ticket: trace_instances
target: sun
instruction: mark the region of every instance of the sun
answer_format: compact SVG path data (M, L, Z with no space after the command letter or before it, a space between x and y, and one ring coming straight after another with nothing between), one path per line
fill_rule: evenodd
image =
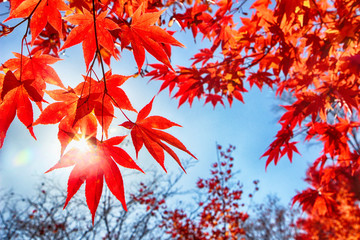
M77 134L68 145L66 149L67 149L65 154L70 153L69 157L70 156L75 159L74 160L76 164L84 165L82 166L88 168L92 166L94 166L93 167L99 163L103 157L102 153L96 146L92 141L91 137L83 135Z
M84 136L82 136L77 139L73 139L68 146L69 150L70 149L74 148L80 150L82 152L89 152L91 150L90 147L88 140L89 139Z

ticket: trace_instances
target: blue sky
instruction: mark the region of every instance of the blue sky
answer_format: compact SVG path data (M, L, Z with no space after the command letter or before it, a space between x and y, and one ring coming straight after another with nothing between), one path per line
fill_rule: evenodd
M265 172L265 159L260 159L279 128L277 121L280 114L273 110L274 106L280 104L272 90L264 88L262 92L255 88L244 94L245 105L235 100L231 109L227 104L226 108L219 105L215 109L210 105L195 101L191 108L186 104L179 108L176 100L170 98L166 90L157 95L160 83L155 81L148 83L148 79L138 77L127 81L124 87L135 108L139 110L145 105L156 95L152 114L163 116L183 126L182 128L173 128L169 132L181 140L198 159L196 165L190 169L182 179L181 183L185 188L195 185L198 178L209 176L209 169L212 163L216 161L216 142L226 147L231 144L237 147L233 155L235 159L235 168L242 171L237 178L244 183L245 190L252 191L253 187L252 180L260 179L260 192L254 197L257 202L263 200L268 193L278 194L284 204L288 203L297 190L303 190L306 186L303 180L308 162L313 161L319 153L318 147L309 147L300 144L299 149L302 155L295 155L291 165L287 158L282 159L276 167L272 163ZM38 140L34 140L23 125L16 118L10 128L3 147L0 151L0 187L11 188L20 193L29 194L35 189L44 172L58 161L60 152L60 145L57 139L57 125L41 126L36 126L34 130ZM65 85L75 86L82 81L81 74L85 74L85 68L80 44L68 50L64 56L60 56L65 60L53 65ZM199 41L195 47L189 32L176 35L179 41L186 45L186 49L173 48L172 59L172 65L190 65L189 59L199 48L203 48L207 44ZM4 63L8 59L12 57L11 51L20 52L21 40L24 29L19 28L11 35L0 39L0 63ZM119 62L113 64L113 73L126 75L137 72L135 61L130 53L124 53ZM161 170L143 148L139 156L138 164L144 168L152 166ZM119 114L110 130L110 134L125 134L124 129L118 127L125 119ZM65 183L69 170L58 170L47 177L60 179ZM182 171L169 156L165 164L171 173ZM190 158L185 153L177 151L181 160ZM35 120L39 115L39 111L35 110ZM180 30L175 24L171 30ZM131 155L135 157L133 149L129 149ZM4 9L0 3L0 14ZM11 26L17 20L8 22Z

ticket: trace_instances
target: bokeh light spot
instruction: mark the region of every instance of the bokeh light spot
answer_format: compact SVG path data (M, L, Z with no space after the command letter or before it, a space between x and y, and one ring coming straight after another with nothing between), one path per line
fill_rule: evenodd
M21 167L27 165L30 161L31 155L32 155L30 150L28 149L24 149L19 152L18 152L13 160L13 165L16 167Z

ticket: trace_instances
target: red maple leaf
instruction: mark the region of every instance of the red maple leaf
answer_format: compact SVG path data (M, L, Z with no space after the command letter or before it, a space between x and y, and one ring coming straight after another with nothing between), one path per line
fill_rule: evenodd
M77 26L71 31L60 51L62 50L78 44L82 42L84 57L87 69L88 69L90 64L94 57L97 48L96 43L95 35L94 22L93 16L90 12L83 8L83 13L79 13L65 18L64 19ZM96 18L96 35L98 44L104 48L114 56L117 54L114 51L115 47L113 38L109 31L119 28L117 24L108 18L106 18L108 12L101 12Z
M333 158L338 154L340 159L350 154L350 149L348 144L349 138L348 133L351 133L354 128L354 130L360 126L357 122L348 121L347 119L337 118L340 122L333 125L325 123L310 123L306 125L309 126L308 134L305 139L308 141L315 136L316 137L323 142L324 146L323 151L324 154L329 154Z
M136 152L138 158L138 153L143 146L144 145L157 162L161 165L164 170L166 171L164 164L164 150L173 157L180 166L185 172L178 157L175 153L165 142L187 153L196 159L196 157L186 149L186 148L178 139L171 135L161 130L163 129L167 129L174 126L181 126L163 117L159 116L152 116L148 117L152 108L153 99L141 110L140 110L135 123L127 121L119 125L131 130L131 136Z
M297 142L290 142L290 141L293 137L293 131L287 127L283 127L283 129L279 130L276 136L276 138L270 145L267 150L261 157L267 157L266 166L265 164L265 168L266 170L268 166L273 160L275 165L278 163L279 159L283 157L286 153L291 163L292 162L293 152L300 154L296 146Z
M336 201L333 198L334 193L328 192L322 192L319 190L311 189L307 189L293 197L293 205L297 202L299 202L302 207L303 211L309 211L313 214L317 213L316 212L320 215L324 215L328 212L330 214L334 212L337 205Z
M38 90L41 91L45 89L45 83L52 84L60 87L65 88L62 82L56 72L53 68L48 65L53 64L62 59L60 59L47 54L42 54L39 52L37 52L32 56L30 58L15 52L13 53L16 58L8 59L3 65L3 67L7 68L14 72L15 75L19 73L18 77L22 79L33 79L35 84L38 86Z
M215 94L206 94L205 104L209 102L211 102L215 110L215 106L218 104L216 103L220 103L224 106L225 106L223 101L223 97Z
M30 22L30 26L32 38L31 44L33 44L36 38L45 27L48 22L59 34L61 38L63 38L62 29L62 17L59 10L65 11L72 10L61 0L26 0L22 1L16 0L11 0L11 11L9 17L3 22L16 18L27 18L32 14Z
M145 49L158 60L165 64L170 68L172 68L170 62L169 57L164 46L168 44L176 46L184 47L184 45L179 42L166 31L159 27L154 25L158 20L160 16L165 10L157 12L149 13L145 13L145 5L142 4L134 13L132 17L131 25L127 24L122 24L120 36L122 49L131 43L131 44L136 62L139 70L140 71L145 59Z
M0 113L0 149L2 146L8 129L14 118L16 113L19 119L28 129L31 135L36 139L34 134L32 125L33 121L33 112L32 105L30 100L37 102L42 102L42 97L36 90L32 85L33 80L27 80L19 81L12 72L8 70L5 75L0 75L1 92Z
M126 136L119 136L103 141L98 141L96 138L92 137L87 140L88 146L86 150L82 149L72 148L62 156L58 163L57 163L46 172L49 172L55 169L74 166L71 172L68 180L67 197L64 206L65 209L70 200L76 193L84 182L86 182L85 191L86 201L89 209L92 215L92 222L94 223L95 215L102 193L104 179L110 190L114 195L122 204L124 209L127 210L122 176L117 165L118 164L124 167L138 170L143 172L141 169L125 151L119 147L114 146L120 144Z
M208 23L212 21L213 17L209 14L207 12L209 5L205 3L204 4L200 4L197 2L195 2L194 6L190 8L186 9L186 13L175 13L173 17L174 17L184 30L187 28L191 29L194 39L195 39L199 31L205 35L207 34L207 30L204 30L209 27Z

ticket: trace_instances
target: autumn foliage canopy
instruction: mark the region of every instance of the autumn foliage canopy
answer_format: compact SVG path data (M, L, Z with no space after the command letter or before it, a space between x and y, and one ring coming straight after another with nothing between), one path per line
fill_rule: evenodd
M58 124L58 138L61 144L61 159L49 171L60 168L74 166L69 177L66 205L84 182L87 204L94 218L101 195L104 181L126 210L123 182L118 165L142 171L129 154L118 145L128 136L108 136L109 128L116 113L120 111L124 122L119 126L129 130L129 136L137 154L143 148L164 168L164 157L166 152L181 165L176 149L195 157L178 139L165 131L179 125L161 116L150 115L154 101L144 102L143 109L134 109L128 96L121 86L125 81L132 81L134 75L124 76L112 69L111 61L121 61L120 56L124 51L131 51L138 68L138 74L162 82L160 90L168 90L180 105L199 99L214 106L235 101L244 102L243 93L254 87L273 89L280 98L286 93L292 95L292 101L283 106L283 113L279 121L280 128L273 141L262 156L266 159L266 167L271 163L277 164L282 157L287 156L291 161L294 153L299 153L295 137L301 133L305 135L305 141L315 140L324 146L320 157L314 160L309 172L309 181L312 186L294 197L308 213L324 215L338 214L339 202L334 192L345 180L358 190L360 165L360 146L356 135L359 125L359 82L360 66L359 39L360 18L358 13L360 2L353 0L276 0L239 1L223 0L162 0L88 0L10 0L9 16L0 25L0 42L10 34L19 34L17 27L24 25L26 29L19 41L21 52L15 53L13 59L1 59L0 88L0 148L6 137L6 133L16 115L35 139L34 127L40 124ZM77 86L65 87L55 70L51 65L60 60L59 53L81 43L86 69ZM193 57L189 66L172 66L170 60L172 47L183 47L174 34L175 30L191 32L194 38L210 42L210 47L201 49ZM86 139L88 143L88 152L77 149L67 149L69 142ZM146 54L152 55L157 62L149 62L144 71L144 66ZM41 114L33 118L33 105L40 109ZM129 110L138 114L136 119L130 119L128 115ZM357 194L348 194L346 198L357 199Z

